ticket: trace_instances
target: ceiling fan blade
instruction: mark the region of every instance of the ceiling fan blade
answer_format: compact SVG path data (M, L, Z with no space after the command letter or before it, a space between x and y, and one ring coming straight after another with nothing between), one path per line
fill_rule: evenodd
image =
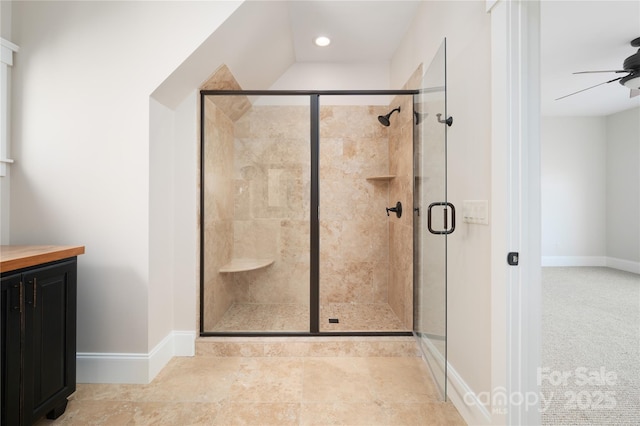
M585 91L602 85L617 81L622 79L624 77L620 77L615 79L614 79L601 83L595 85L569 94L556 99L555 98L556 101Z
M630 71L624 70L603 70L601 71L587 71L575 72L572 74L581 74L600 73L627 73Z
M630 89L630 98L637 97L635 96L640 96L640 89Z

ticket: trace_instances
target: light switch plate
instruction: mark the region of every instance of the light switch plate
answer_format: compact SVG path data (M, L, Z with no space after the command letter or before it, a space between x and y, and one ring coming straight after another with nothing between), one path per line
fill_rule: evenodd
M463 200L463 222L473 224L481 224L488 225L488 200Z

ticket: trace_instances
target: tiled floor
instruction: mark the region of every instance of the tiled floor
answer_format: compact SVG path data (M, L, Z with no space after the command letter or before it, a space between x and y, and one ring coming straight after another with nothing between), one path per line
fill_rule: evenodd
M320 306L320 331L409 331L398 318L389 305L385 303L375 304L328 303ZM340 322L337 324L332 324L328 322L328 318L338 318Z
M79 384L77 391L71 398L65 414L56 421L42 419L37 425L294 425L464 425L463 421L451 403L440 402L426 366L421 358L413 356L368 357L364 356L240 357L235 356L217 357L175 357L149 385Z
M234 303L226 312L210 331L218 332L219 331L255 331L259 332L264 331L308 331L309 327L309 306L300 304L264 304Z
M233 304L211 331L309 331L309 306L292 304ZM397 317L388 304L329 303L320 306L320 331L408 331ZM340 323L328 323L329 318L337 318Z

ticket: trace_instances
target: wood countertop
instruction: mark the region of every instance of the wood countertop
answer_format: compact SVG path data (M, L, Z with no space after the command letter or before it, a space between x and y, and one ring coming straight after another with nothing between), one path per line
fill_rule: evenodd
M41 264L55 261L77 256L85 253L85 246L66 246L44 245L26 245L22 246L14 245L2 245L0 248L0 272L3 273Z

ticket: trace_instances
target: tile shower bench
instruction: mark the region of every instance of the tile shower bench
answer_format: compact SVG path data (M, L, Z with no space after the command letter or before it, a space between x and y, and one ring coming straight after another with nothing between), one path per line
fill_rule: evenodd
M243 258L237 258L232 260L220 268L220 273L230 273L250 271L266 267L274 263L274 259L265 259Z

